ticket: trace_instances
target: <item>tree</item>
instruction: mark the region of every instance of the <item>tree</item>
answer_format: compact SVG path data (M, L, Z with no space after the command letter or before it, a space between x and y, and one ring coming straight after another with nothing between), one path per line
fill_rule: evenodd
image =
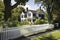
M35 0L35 3L42 1L43 1L43 4L41 5L45 5L47 9L48 17L49 23L51 23L53 19L52 15L53 11L56 12L53 10L57 10L55 11L60 12L60 8L58 7L60 7L59 3L60 5L60 0ZM58 13L57 12L57 14L58 14Z
M1 13L4 9L4 5L2 1L0 1L0 11Z
M36 19L34 22L34 24L44 24L45 22L45 20L43 19Z
M9 18L11 18L12 12L11 14L12 9L16 8L19 4L24 5L25 5L26 2L28 2L28 0L15 0L16 2L17 3L12 6L11 5L11 0L3 0L5 8L4 13L4 18L6 22L8 19Z
M19 6L19 7L14 8L12 11L13 15L12 13L12 19L20 21L20 15L24 9L24 8Z
M4 16L2 15L4 15L3 11L4 9L4 5L2 1L0 0L0 27L2 24L2 20L3 22Z

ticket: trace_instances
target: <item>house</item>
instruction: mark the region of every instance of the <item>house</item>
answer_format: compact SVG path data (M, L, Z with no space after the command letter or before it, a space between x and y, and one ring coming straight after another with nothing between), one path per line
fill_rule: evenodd
M21 22L27 19L31 20L30 21L30 22L34 22L36 19L37 18L45 19L44 18L44 13L40 8L36 10L29 10L27 7L26 10L23 11L20 16Z

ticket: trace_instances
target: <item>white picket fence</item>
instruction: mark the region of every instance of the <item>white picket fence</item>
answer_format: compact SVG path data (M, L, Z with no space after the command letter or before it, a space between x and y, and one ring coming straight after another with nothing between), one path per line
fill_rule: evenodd
M41 32L42 30L50 29L50 28L54 28L54 25L51 24L49 25L49 24L42 24L42 25L30 25L30 26L29 25L27 26L25 25L24 27L23 26L21 27L6 28L6 29L2 29L0 33L0 38L2 40L14 39L14 38L17 38L23 36L23 35L31 35L32 34L38 33ZM29 26L29 27L28 27Z

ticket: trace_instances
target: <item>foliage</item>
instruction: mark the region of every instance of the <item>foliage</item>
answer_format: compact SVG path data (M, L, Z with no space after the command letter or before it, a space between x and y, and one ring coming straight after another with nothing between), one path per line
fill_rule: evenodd
M36 19L34 23L35 24L44 24L45 22L45 20L43 19Z
M25 9L23 7L18 7L18 5L20 5L21 2L23 3L22 5L25 4L28 0L24 0L24 3L23 0L22 1L19 0L18 2L16 2L16 4L13 5L11 5L11 2L12 0L3 0L3 1L0 1L0 26L2 26L2 27L15 27L18 26L20 20L19 19L20 19L20 14L21 14L21 12ZM9 17L11 17L9 18ZM6 20L4 21L4 20ZM19 20L19 21L18 21ZM6 22L5 22L6 21Z
M17 7L13 9L11 13L12 13L12 16L10 20L9 18L7 22L4 22L4 11L3 13L4 9L4 5L2 1L0 1L0 26L5 27L3 28L8 27L17 27L20 22L17 20L21 18L20 17L21 12L25 9L22 7Z
M3 28L10 27L17 27L17 23L18 25L17 21L13 21L11 22L5 22L2 24Z
M35 3L37 3L41 1L42 0L35 0Z
M3 0L4 3L4 6L5 6L5 10L4 10L4 18L6 22L9 18L11 18L12 14L11 11L19 5L21 4L21 5L25 5L26 2L28 2L28 0L14 0L17 1L14 5L11 5L11 2L12 0ZM22 3L22 4L21 3Z
M0 27L2 25L4 17L4 12L3 14L4 9L4 5L2 1L0 1Z
M0 1L0 11L4 10L4 5L2 1Z
M22 7L16 7L16 8L12 10L12 18L13 20L17 20L21 18L20 17L21 12L25 9Z
M17 27L19 23L19 20L17 19L20 19L20 15L24 8L22 7L18 7L12 10L12 18L11 19L7 19L9 20L5 23L4 24L6 24L7 27ZM2 25L4 26L6 25Z
M25 3L29 1L27 0L15 0L15 2L21 1L21 3Z
M59 13L60 13L60 0L39 0L39 1L38 0L35 0L35 1L37 3L37 2L43 1L42 5L45 5L45 7L47 8L48 19L51 22L51 20L53 20L57 18L60 20L59 18L60 18L59 16L60 14ZM58 14L56 15L56 14ZM57 16L57 17L56 17Z
M25 20L21 22L20 21L20 25L28 25L29 24L29 20L27 19Z

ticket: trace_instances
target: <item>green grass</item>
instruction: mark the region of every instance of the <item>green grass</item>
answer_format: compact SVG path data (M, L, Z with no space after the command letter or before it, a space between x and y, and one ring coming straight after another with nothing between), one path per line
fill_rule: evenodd
M51 35L56 39L60 39L60 30L56 30L56 31L48 33L43 35L44 36L49 37L47 36ZM35 38L30 39L33 40L41 40L39 39L43 37L41 36L39 36Z
M60 30L58 30L57 31L50 33L56 38L60 38Z

